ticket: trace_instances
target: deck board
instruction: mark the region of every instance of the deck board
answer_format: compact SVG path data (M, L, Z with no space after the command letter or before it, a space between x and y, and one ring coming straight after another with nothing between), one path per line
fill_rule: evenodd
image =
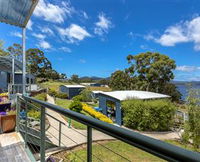
M20 138L18 134L14 132L14 133L1 134L0 137L0 162L31 162L31 161L27 154L25 150L23 141Z

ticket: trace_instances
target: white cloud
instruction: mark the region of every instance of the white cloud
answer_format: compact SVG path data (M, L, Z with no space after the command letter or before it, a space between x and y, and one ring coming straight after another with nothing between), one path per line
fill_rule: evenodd
M78 60L81 62L79 63L85 64L86 62L86 60L82 59Z
M99 21L95 23L94 33L101 36L106 33L108 33L109 29L113 26L111 20L110 22L109 18L106 17L104 13L100 13L98 16Z
M22 38L22 34L19 32L15 32L17 31L9 33L12 35L10 36L14 36L17 37Z
M59 49L67 53L71 53L71 49L67 47L60 47Z
M51 49L52 48L50 44L46 41L45 40L41 40L38 45L40 48L47 49Z
M68 28L64 29L64 28L57 27L57 29L62 39L65 39L63 40L67 39L67 42L72 43L76 43L76 42L84 40L86 37L90 37L91 36L84 28L80 26L75 24L71 24Z
M82 13L84 18L87 19L89 18L86 12L84 10Z
M192 66L182 65L184 66L177 66L176 70L179 71L187 72L191 72L195 71L200 70L200 67Z
M70 3L67 3L62 1L60 7L59 5L55 5L46 1L47 0L40 0L34 12L34 15L43 19L46 21L52 22L55 23L63 23L65 18L69 15L70 17L74 10L73 7L70 6Z
M46 36L42 34L38 34L34 33L32 35L37 38L40 39L45 39Z
M32 30L32 27L33 23L30 19L26 27L27 29Z
M40 27L41 32L44 33L51 35L55 35L54 34L53 30L48 27Z
M146 36L146 39L149 40L153 40L158 43L164 46L174 46L179 43L192 42L194 43L194 48L196 51L200 51L200 16L198 16L189 21L182 22L178 24L168 27L160 37L156 37L151 34Z

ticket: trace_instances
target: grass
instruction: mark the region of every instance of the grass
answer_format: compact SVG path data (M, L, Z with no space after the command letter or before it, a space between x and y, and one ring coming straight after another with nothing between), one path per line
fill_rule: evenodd
M180 147L191 151L195 151L200 152L200 149L195 150L191 144L184 144L177 140L164 140L164 141L173 145L179 146Z
M87 87L92 91L112 91L112 89L108 87Z
M161 159L150 154L139 149L135 147L133 147L123 142L118 141L114 141L110 142L111 141L107 142L101 143L102 144L106 147L116 152L126 158L132 161L142 162L140 161L146 162L150 162L150 161L154 162L158 162L165 161ZM92 148L93 152L93 162L98 162L99 160L100 159L105 162L113 162L120 161L118 162L128 161L115 154L107 149L96 143L94 143ZM80 149L75 149L73 152L75 153L68 152L64 152L60 154L58 154L56 155L64 159L64 161L77 161L75 162L83 161L87 161L86 156L87 156L87 152L85 148L78 148Z
M65 82L55 81L47 81L49 82L44 82L40 84L43 88L50 88L57 91L59 90L59 86L61 85L70 84L69 82Z
M165 161L161 159L141 150L137 148L120 141L109 141L105 142L101 142L101 143L102 144L100 145L97 143L93 143L93 148L92 146L93 154L93 162L97 162L100 159L105 162L113 162L117 161L121 162L126 161L126 160L115 154L105 148L106 147L114 151L132 161L141 162L158 162ZM60 157L64 159L64 161L75 161L77 162L82 161L86 161L87 155L87 153L86 146L83 145L82 147L78 147L74 149L70 152L68 151L62 152L56 155L56 156ZM165 140L165 142L190 150L194 151L194 150L191 145L184 145L178 141L172 140ZM101 145L102 145L105 145L102 147Z
M56 98L56 104L64 108L69 109L69 106L72 101L73 100L62 99ZM74 120L71 120L71 124L73 128L74 126L74 128L83 130L87 129L87 126ZM63 118L69 122L70 119L66 117ZM87 114L86 113L82 111L81 113L85 115L89 115Z

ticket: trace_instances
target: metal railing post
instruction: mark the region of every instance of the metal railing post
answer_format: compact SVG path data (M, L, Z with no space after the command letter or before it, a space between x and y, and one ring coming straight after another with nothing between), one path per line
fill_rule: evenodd
M25 123L25 147L27 147L27 140L28 126L28 112L27 105L27 101L25 101L25 120L26 118Z
M92 162L92 128L89 126L87 126L87 162Z
M16 131L19 132L19 128L20 116L20 109L21 105L18 94L17 96L16 109Z
M63 123L59 122L59 148L61 145L61 132L62 124Z
M40 146L40 160L41 162L45 162L45 137L46 139L45 132L45 107L43 106L41 106L41 114L40 129L40 139L41 137Z

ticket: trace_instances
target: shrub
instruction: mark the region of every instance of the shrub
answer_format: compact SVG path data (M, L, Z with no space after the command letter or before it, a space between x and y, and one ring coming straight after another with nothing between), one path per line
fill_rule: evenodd
M78 95L74 97L73 96L73 100L77 100L81 102L91 102L92 101L92 97L91 93L92 93L90 90L86 89L82 90L84 91L80 91L82 92Z
M74 100L74 102L73 100L69 106L69 109L73 111L78 112L80 113L82 110L82 105L80 101L76 100Z
M82 101L82 96L80 95L76 95L78 96L74 96L72 99L72 100L77 101L83 102Z
M28 117L31 117L35 119L40 119L40 112L33 109L32 108L29 112L28 110Z
M66 93L58 92L57 92L55 97L63 99L67 99L68 95Z
M130 128L139 130L148 131L164 131L169 130L173 123L173 119L176 109L175 105L168 100L145 100L147 101L141 100L127 100L129 101L124 101L122 104L123 113L124 117L123 116L124 125Z
M109 123L113 123L112 120L103 114L99 112L98 112L91 107L84 103L82 104L83 106L83 111L87 112L89 114L93 117L102 121Z
M91 102L92 100L92 94L91 96L92 92L88 89L83 89L85 90L82 90L80 94L82 101L83 102Z
M39 100L46 101L47 99L47 94L45 93L41 93L37 95L33 98L35 98Z
M54 96L55 97L57 93L54 89L50 89L49 88L48 93L50 96Z

